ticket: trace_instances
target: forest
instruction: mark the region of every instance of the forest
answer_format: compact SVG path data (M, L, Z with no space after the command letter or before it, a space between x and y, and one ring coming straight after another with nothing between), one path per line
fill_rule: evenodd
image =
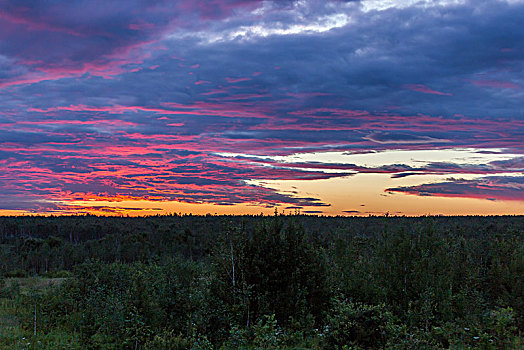
M308 215L284 215L276 212L273 216L173 215L142 217L56 216L0 217L0 349L519 349L524 348L524 216L331 217Z

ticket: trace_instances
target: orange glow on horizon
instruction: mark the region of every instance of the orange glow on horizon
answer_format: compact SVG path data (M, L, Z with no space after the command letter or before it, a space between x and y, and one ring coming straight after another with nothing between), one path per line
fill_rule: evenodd
M281 193L293 193L297 196L317 196L322 202L330 204L329 206L305 206L297 210L302 214L315 214L331 216L346 216L393 215L420 216L429 215L524 215L524 201L514 200L490 200L474 198L441 197L433 196L420 196L401 193L389 193L382 191L393 183L402 186L419 183L421 177L436 181L441 180L444 176L417 176L393 179L387 174L358 174L358 175L338 178L315 180L302 180L256 181L259 185L276 190ZM109 197L83 193L80 200L69 199L54 202L61 208L55 211L33 212L17 210L0 210L0 215L66 215L85 214L109 216L132 216L167 215L171 214L218 215L273 215L276 206L280 213L293 214L296 208L289 204L279 204L263 206L251 203L224 205L209 203L189 203L181 201L153 200L146 198L126 196Z

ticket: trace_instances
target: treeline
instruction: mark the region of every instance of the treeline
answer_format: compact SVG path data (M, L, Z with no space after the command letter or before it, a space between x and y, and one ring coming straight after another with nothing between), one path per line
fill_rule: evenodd
M27 328L34 327L34 317L38 313L38 331L49 336L59 334L71 347L86 348L162 349L309 348L396 348L400 349L441 348L517 348L524 345L524 217L388 217L354 218L277 215L273 217L251 216L167 216L140 218L74 217L8 217L0 219L1 272L6 282L2 290L4 299L22 293L7 282L14 277L36 276L67 277L59 286L25 294L20 298L23 308L18 321Z

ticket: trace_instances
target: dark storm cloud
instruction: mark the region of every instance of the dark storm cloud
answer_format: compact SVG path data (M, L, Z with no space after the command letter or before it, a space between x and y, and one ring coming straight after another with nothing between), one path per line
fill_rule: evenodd
M0 194L0 201L2 204L2 209L7 210L22 210L32 212L39 212L44 211L46 212L54 210L57 208L56 204L47 201L41 198L42 197L32 196L28 193L21 197L15 197L8 195Z
M422 196L456 197L469 198L475 198L493 200L515 200L520 201L524 200L524 177L520 176L511 177L497 176L490 176L472 180L450 178L446 182L431 183L415 186L388 188L386 192L398 192Z
M248 184L248 180L290 180L323 179L360 173L389 173L396 178L418 174L492 174L524 171L521 158L495 162L482 166L473 164L433 163L418 168L401 164L372 168L348 164L302 163L293 165L247 158L229 159L218 155L225 152L260 156L331 150L362 152L402 149L496 148L522 154L524 133L522 102L524 91L524 4L509 4L503 1L470 1L461 5L395 8L364 12L362 4L343 1L133 1L5 1L0 6L0 124L0 195L15 194L11 204L5 203L2 208L23 208L22 196L33 194L37 208L54 205L46 199L78 199L90 197L102 199L142 198L227 204L252 203L267 205L283 202L293 207L329 205L314 198L300 198Z

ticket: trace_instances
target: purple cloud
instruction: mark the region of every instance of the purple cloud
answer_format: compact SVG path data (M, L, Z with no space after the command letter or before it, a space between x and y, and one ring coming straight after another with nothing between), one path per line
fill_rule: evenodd
M424 184L416 186L399 187L386 189L387 192L397 192L421 196L453 197L486 199L491 200L509 200L524 201L524 177L520 176L511 177L499 176L491 176L472 180L451 178L444 182L432 183Z
M424 85L420 84L408 84L404 86L408 89L419 92L430 94L440 95L447 96L452 96L452 94L439 91L432 89Z
M444 162L417 167L400 164L376 167L316 162L296 164L279 163L263 157L303 152L338 151L356 153L393 150L425 150L463 148L500 149L502 153L524 154L521 86L523 81L524 5L499 1L435 7L425 10L417 6L365 12L363 4L340 1L247 1L243 0L197 1L58 1L52 3L29 1L7 1L0 5L0 192L1 209L56 210L56 203L88 198L121 201L128 199L170 200L197 203L273 205L281 203L290 207L325 206L331 204L307 196L285 194L260 186L251 185L249 180L301 180L326 179L360 173L388 173L394 178L428 174L498 174L509 172L519 175L524 169L521 158L481 165ZM251 157L226 158L219 155L227 152Z

